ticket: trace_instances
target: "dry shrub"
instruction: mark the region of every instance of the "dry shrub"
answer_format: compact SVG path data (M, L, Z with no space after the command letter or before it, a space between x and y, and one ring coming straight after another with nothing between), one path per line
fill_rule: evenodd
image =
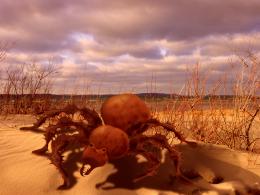
M43 111L49 108L51 104L51 97L50 93L52 88L53 79L50 77L57 72L57 68L54 63L50 62L46 65L42 65L34 62L13 67L9 66L2 74L4 79L2 86L2 96L0 100L2 104L1 112L4 113L26 114L27 113L38 113Z
M210 89L206 89L208 80L209 72L200 72L198 63L191 71L191 76L188 80L181 94L168 102L167 107L163 112L157 113L157 117L174 124L177 129L193 139L207 143L227 145L229 148L244 150L252 150L254 143L260 136L256 134L260 124L259 116L260 108L258 93L259 93L259 84L260 64L256 56L251 52L247 52L247 56L238 56L241 69L236 73L232 75L236 77L231 79L233 89L232 94L226 95L219 95L228 90L227 89L227 79L226 75L213 84Z

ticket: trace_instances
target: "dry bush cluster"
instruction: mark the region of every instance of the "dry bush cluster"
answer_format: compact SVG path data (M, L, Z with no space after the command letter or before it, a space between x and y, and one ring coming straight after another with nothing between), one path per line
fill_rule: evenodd
M16 66L9 65L9 66L5 68L1 68L0 73L0 104L1 108L0 113L3 114L7 114L11 113L16 114L39 113L50 108L51 104L51 96L49 95L51 92L53 82L52 77L57 71L56 65L51 61L49 63L44 65L33 62ZM6 51L3 45L0 49L0 62L3 61L6 55Z
M210 89L206 90L206 88L208 73L200 74L199 65L196 65L191 71L191 76L183 90L183 95L168 102L166 109L162 113L155 112L159 118L161 118L174 124L176 128L195 140L209 143L225 145L233 149L246 150L254 150L254 147L260 147L255 145L255 141L260 138L259 128L260 126L260 108L259 89L260 63L254 54L247 52L247 55L243 57L239 56L239 65L242 68L235 74L235 79L231 80L232 89L232 93L226 96L217 94L223 94L223 91L227 91L226 86L226 77L224 77L215 83Z

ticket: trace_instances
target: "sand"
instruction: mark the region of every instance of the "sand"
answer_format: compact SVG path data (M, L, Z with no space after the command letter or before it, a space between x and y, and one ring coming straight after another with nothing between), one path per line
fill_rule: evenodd
M46 157L33 155L31 151L42 146L44 142L42 133L37 133L29 131L20 131L19 127L31 125L35 120L33 117L24 115L14 115L6 117L0 117L0 195L12 195L17 194L21 195L61 194L82 194L93 195L98 194L129 195L127 194L141 195L145 194L150 195L194 194L235 194L235 189L242 194L249 194L248 187L252 189L259 187L260 181L260 155L235 151L223 146L209 145L200 143L197 148L191 148L186 145L177 145L178 149L182 152L182 157L183 165L187 170L193 168L197 170L201 177L194 179L192 184L177 180L171 181L169 176L173 166L167 154L156 176L146 178L139 182L133 183L130 179L141 170L144 159L132 157L126 157L108 164L92 172L89 176L85 177L80 176L78 169L81 165L73 161L80 156L80 151L74 151L75 156L67 154L72 160L66 163L65 167L69 168L73 186L67 190L57 190L57 187L63 182L57 170ZM212 180L217 177L225 179L218 184L211 184ZM104 186L99 183L104 182ZM95 185L100 184L99 188Z

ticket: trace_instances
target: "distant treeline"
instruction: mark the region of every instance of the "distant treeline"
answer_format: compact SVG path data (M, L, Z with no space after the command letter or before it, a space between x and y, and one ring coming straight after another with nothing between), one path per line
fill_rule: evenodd
M81 99L87 99L94 100L98 99L101 100L106 99L116 94L103 94L99 95L95 94L85 95L70 95L64 94L66 95L58 94L33 94L35 95L29 94L18 95L10 94L0 94L0 100L8 99L10 100L20 98L32 98L32 96L34 100L44 99L48 98L49 99L60 101L58 100ZM151 99L151 100L156 99L158 100L169 99L196 98L193 96L186 96L174 94L160 93L139 93L135 95L138 95L140 98L148 100ZM230 99L232 99L236 96L230 95L206 95L201 98L207 100L207 99L216 98L225 100ZM255 98L260 99L260 96Z

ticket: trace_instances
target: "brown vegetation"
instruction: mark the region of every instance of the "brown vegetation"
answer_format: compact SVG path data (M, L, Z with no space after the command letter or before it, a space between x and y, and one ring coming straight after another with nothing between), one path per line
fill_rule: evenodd
M191 136L196 140L208 143L227 145L229 148L244 150L252 150L255 142L259 135L255 135L256 132L252 133L253 126L259 127L259 112L260 108L259 93L259 85L260 63L254 54L250 52L247 52L247 56L243 57L239 56L240 66L242 63L241 71L235 74L237 80L234 79L232 84L233 88L233 95L226 98L217 94L220 94L221 90L226 91L226 76L221 79L208 91L206 91L206 85L208 72L204 75L200 75L198 63L192 70L190 79L183 90L185 95L168 102L167 109L158 115L158 116L174 124L177 129L186 133L187 136Z
M2 93L0 101L1 107L2 107L1 112L4 113L14 113L18 114L35 113L43 112L45 110L49 109L51 100L49 94L50 94L53 82L51 76L57 72L57 69L54 64L50 61L48 65L42 65L34 62L27 64L23 64L19 66L14 67L10 66L4 71L4 75L1 92Z

